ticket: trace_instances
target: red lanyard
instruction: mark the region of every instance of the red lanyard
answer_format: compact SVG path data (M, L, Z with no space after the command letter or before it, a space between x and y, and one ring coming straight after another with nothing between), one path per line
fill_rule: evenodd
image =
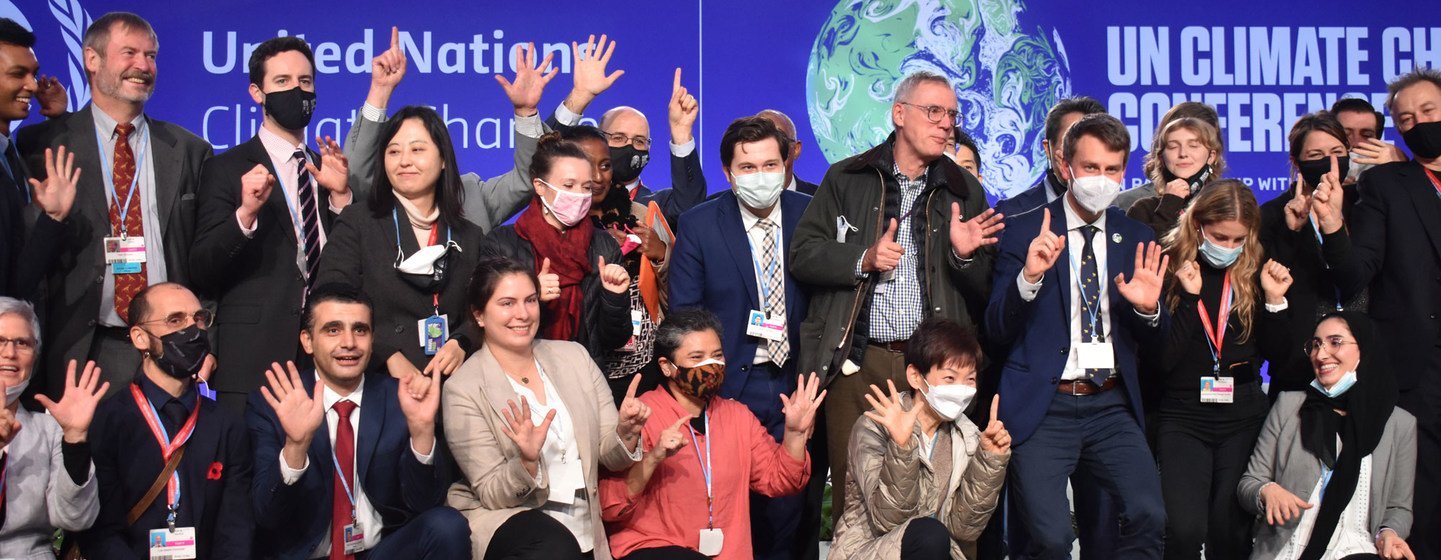
M1436 178L1438 177L1429 169L1424 167L1422 169L1426 174L1435 188L1436 188L1438 192L1438 196L1441 196L1441 179Z
M194 431L197 422L200 405L199 395L197 396L195 405L189 417L174 437L170 439L153 406L145 397L139 385L131 384L131 393L143 418L160 447L163 461L167 463L175 452L184 446ZM178 508L180 493L178 468L167 484L167 492L170 521L173 525L175 512Z
M1220 369L1220 359L1224 342L1225 333L1232 305L1232 297L1231 276L1228 269L1224 277L1220 305L1218 310L1219 321L1214 328L1210 316L1201 300L1197 302L1197 310L1200 317L1213 358L1213 373L1218 373Z
M438 241L438 232L439 230L438 223L433 223L432 226L428 243L426 247L436 245ZM439 301L439 296L438 291L432 293L433 299L433 306L436 315L439 315L438 307Z

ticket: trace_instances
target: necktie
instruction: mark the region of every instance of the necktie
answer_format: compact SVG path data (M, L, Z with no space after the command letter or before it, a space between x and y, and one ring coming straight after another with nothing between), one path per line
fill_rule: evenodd
M315 187L305 166L307 161L303 150L295 150L293 157L297 163L299 170L297 180L297 197L300 206L299 213L301 217L303 238L303 248L305 256L306 282L308 288L317 274L321 248L319 236L319 225L317 209Z
M1096 259L1094 254L1092 241L1099 229L1094 226L1087 225L1080 228L1083 237L1082 258L1080 270L1083 312L1081 317L1083 342L1105 342L1105 335L1099 302L1101 286ZM1091 368L1084 371L1093 383L1100 385L1110 376L1111 370Z
M129 136L136 128L131 123L119 123L115 128L116 137L113 157L112 176L114 195L110 208L109 217L113 234L129 237L143 237L142 206L142 193L130 194L137 171L135 157L129 142ZM114 274L114 307L119 317L128 324L128 309L131 301L147 284L147 263L140 263L139 273ZM121 215L121 205L126 204L128 203L122 224ZM137 183L133 188L140 188Z
M178 399L170 398L161 408L162 421L168 433L172 435L176 434L188 419L189 415L184 406Z
M359 406L348 400L341 400L332 405L338 416L334 446L335 458L340 470L334 473L330 560L347 560L354 557L345 553L344 529L346 525L355 523L355 510L350 500L350 494L356 487L354 480L354 451L355 439L349 416Z
M762 219L756 224L764 230L764 239L761 254L761 262L765 276L762 280L766 287L765 302L763 302L766 312L770 315L785 316L784 288L781 267L776 254L777 237L776 224L768 219ZM789 344L787 339L767 340L767 348L771 361L779 366L783 366L788 357Z
M30 200L30 188L28 182L28 177L20 160L15 141L12 139L9 143L4 153L5 163L11 178L15 184L16 188L21 191L28 204Z

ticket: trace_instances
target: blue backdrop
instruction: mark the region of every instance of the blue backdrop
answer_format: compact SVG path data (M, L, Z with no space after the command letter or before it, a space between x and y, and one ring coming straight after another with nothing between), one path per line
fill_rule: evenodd
M397 1L305 2L258 0L0 0L0 16L15 18L38 33L42 72L57 75L70 90L72 110L88 99L78 41L90 19L112 10L135 11L152 22L160 38L156 94L146 109L152 116L182 124L223 150L249 138L260 122L259 111L246 92L246 48L278 34L303 35L317 51L319 108L311 132L342 137L366 96L371 57L387 48L390 25L399 25L411 68L390 107L419 103L435 106L449 121L463 168L490 177L510 166L510 109L493 77L501 67L510 76L511 49L528 41L555 52L562 74L549 86L541 111L549 113L569 89L569 42L605 32L620 42L611 65L627 74L591 107L589 117L622 103L647 113L657 142L668 138L665 116L674 68L684 68L684 84L700 99L699 145L712 190L726 188L715 149L722 131L732 119L772 107L793 116L804 146L797 175L818 182L829 163L878 143L890 131L886 108L898 77L914 69L938 70L956 82L967 129L980 140L986 188L993 197L1016 193L1035 182L1041 170L1040 138L1047 106L1070 94L1096 97L1132 128L1134 150L1126 186L1142 183L1140 165L1159 115L1177 100L1201 100L1219 108L1231 175L1249 182L1263 201L1288 188L1285 134L1296 115L1329 106L1338 96L1365 96L1381 107L1387 81L1417 65L1441 67L1441 11L1400 8L1411 3L1375 3L1364 9L1344 3L1223 1L1179 3L1126 0L1087 5L1061 1L951 0L896 1L822 0L783 2L774 0L581 2L577 1ZM667 160L660 158L642 175L653 186L668 186Z

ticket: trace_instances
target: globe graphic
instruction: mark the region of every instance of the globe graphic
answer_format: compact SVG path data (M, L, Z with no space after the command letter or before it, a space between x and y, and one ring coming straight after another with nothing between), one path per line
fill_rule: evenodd
M1058 100L1070 96L1070 72L1063 45L1056 32L1027 31L1022 26L1023 4L1016 0L843 0L837 4L816 37L807 68L807 110L813 132L827 161L835 162L881 144L892 130L889 110L896 85L909 73L925 69L947 77L955 87L965 130L977 141L986 191L995 198L1006 198L1037 183L1046 166L1042 144L1046 111Z

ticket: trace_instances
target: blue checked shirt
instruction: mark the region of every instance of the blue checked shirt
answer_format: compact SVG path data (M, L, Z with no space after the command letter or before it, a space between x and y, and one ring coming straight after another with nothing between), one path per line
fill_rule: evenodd
M875 342L889 342L908 339L924 319L924 303L920 285L917 276L919 247L912 233L912 210L926 184L926 173L914 179L907 177L897 165L893 165L893 174L900 187L901 196L896 242L905 249L896 269L889 275L883 275L875 288L870 307L868 336ZM862 276L857 262L857 276Z

